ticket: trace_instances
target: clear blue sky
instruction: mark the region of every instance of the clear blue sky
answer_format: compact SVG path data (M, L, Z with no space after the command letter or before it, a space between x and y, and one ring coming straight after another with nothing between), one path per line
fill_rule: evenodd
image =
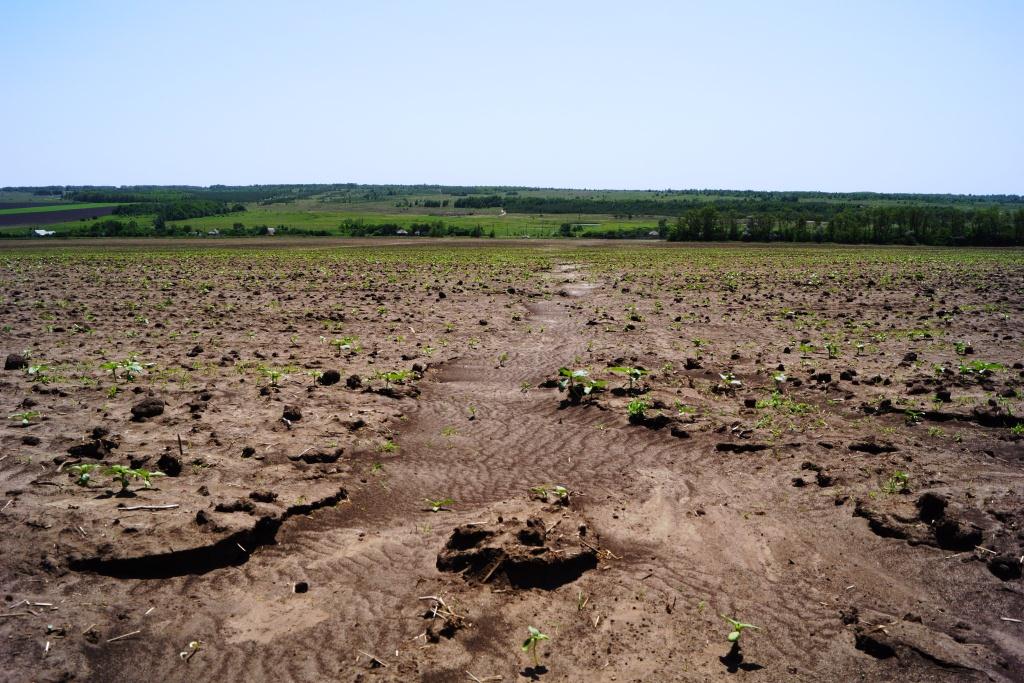
M902 2L555 2L201 2L0 0L0 185L330 182L484 184L618 188L809 189L1024 194L1024 1Z

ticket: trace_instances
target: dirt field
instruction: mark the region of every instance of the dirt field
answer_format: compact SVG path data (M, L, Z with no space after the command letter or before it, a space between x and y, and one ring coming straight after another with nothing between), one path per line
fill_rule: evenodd
M0 227L43 225L82 220L87 220L112 214L116 206L101 206L101 207L19 213L9 214L0 214ZM10 208L23 208L11 206Z
M297 243L277 242L0 246L1 406L0 509L0 679L7 681L621 681L1024 681L1022 388L1024 384L1024 254L1019 251L655 246L548 243ZM531 625L550 637L538 643L539 666L522 646ZM724 616L753 625L733 645ZM124 491L107 467L133 468Z

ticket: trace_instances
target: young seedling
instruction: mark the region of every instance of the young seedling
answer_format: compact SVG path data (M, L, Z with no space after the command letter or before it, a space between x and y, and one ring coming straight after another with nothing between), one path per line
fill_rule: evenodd
M8 416L10 420L19 420L22 426L27 426L36 418L40 416L39 411L25 411Z
M538 645L540 641L546 640L550 640L549 636L543 633L538 629L532 626L528 626L528 636L521 647L522 651L531 653L535 668L539 668L540 664L539 662Z
M450 511L450 506L457 502L453 499L449 498L437 499L437 500L426 498L425 500L431 512L446 511Z
M77 477L75 483L80 486L87 486L91 478L92 472L100 467L98 464L78 464L70 467L69 470L71 474Z
M187 662L201 649L203 644L202 641L196 640L189 642L187 650L180 652L179 655L182 660Z
M627 404L627 412L630 419L633 420L643 419L648 406L647 402L641 399L634 399Z
M905 472L897 470L891 475L883 486L883 492L890 494L896 494L906 492L909 488L909 475Z
M727 636L727 640L732 643L738 643L744 629L751 629L758 630L760 628L751 624L742 622L726 616L722 614L719 615L730 624L732 628L731 632Z
M409 371L402 370L400 371L390 371L386 372L382 371L376 374L377 378L383 379L385 383L385 389L389 389L392 382L397 383L401 383L410 377L412 373Z
M167 476L163 472L155 471L149 471L141 468L130 471L131 475L139 479L143 482L145 488L151 488L152 484L151 479Z
M132 475L132 469L124 465L113 465L106 469L104 473L112 477L116 482L120 482L122 493L127 491Z
M742 382L735 377L734 373L730 372L723 373L720 373L721 383L713 388L714 391L724 393L730 394L742 385Z
M120 370L123 376L126 381L133 381L137 375L142 373L144 368L142 364L138 362L137 358L134 354L123 360L119 361L112 361L105 363L100 366L103 369L111 371L114 380L117 381L117 372Z
M271 386L277 387L280 379L284 376L283 372L279 370L271 368L262 368L261 373L270 379Z
M573 402L578 402L584 397L590 395L593 391L602 389L608 384L604 381L590 379L588 370L583 369L571 370L565 367L559 368L559 375L561 378L558 382L559 391L566 391Z
M341 338L333 339L329 344L335 347L340 355L344 352L358 353L359 349L356 336L347 336Z
M618 374L622 374L626 376L629 382L629 391L633 391L635 383L639 381L644 376L650 373L646 370L640 368L625 366L617 366L613 367L609 367L608 371Z

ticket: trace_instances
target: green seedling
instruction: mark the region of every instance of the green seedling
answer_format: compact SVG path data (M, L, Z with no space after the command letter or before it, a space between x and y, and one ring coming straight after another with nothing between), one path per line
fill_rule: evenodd
M738 643L738 642L744 629L750 629L759 630L759 627L751 624L742 622L726 616L723 614L719 615L728 622L732 628L730 632L727 636L727 640L732 643Z
M271 385L276 387L281 379L284 375L283 371L271 368L261 368L261 373L265 376L270 379Z
M558 373L561 378L558 382L559 391L563 391L567 392L572 400L577 402L584 397L591 395L593 391L602 389L608 384L604 381L590 379L588 370L582 369L570 370L569 368L563 367L559 369Z
M920 423L924 417L924 413L921 411L917 411L910 409L906 409L904 412L905 423L908 425L914 425Z
M1003 365L998 363L976 360L969 363L961 363L958 369L961 374L986 376L990 375L994 372L1005 369Z
M742 382L735 377L734 373L730 372L720 373L719 375L722 381L724 389L731 390L742 386Z
M647 402L641 399L634 399L627 404L627 413L630 418L643 418L648 407Z
M9 420L19 420L22 426L27 426L36 418L40 416L39 411L24 411L16 414L9 415Z
M357 338L353 336L347 336L345 337L333 339L330 343L330 345L335 347L340 355L344 352L358 353L359 349Z
M42 364L37 364L35 365L30 365L26 368L26 372L30 378L31 377L44 384L48 383L51 378L47 373L49 369L49 366Z
M457 502L453 499L449 498L437 499L437 500L426 498L425 500L431 512L437 512L443 510L450 510L450 506Z
M883 491L890 494L896 494L909 490L909 475L905 472L897 470L891 475L883 486Z
M135 355L131 355L126 359L119 361L110 361L101 365L101 369L110 370L115 381L117 380L117 374L120 370L122 375L126 381L133 381L137 375L142 373L144 369L143 365L139 363Z
M131 470L131 474L142 481L145 488L151 488L152 484L151 479L167 476L163 473L158 471L149 471L141 468L139 469Z
M528 636L521 647L522 651L531 653L535 669L540 666L539 660L538 647L539 642L545 640L550 640L549 636L543 633L538 629L532 626L528 626Z
M92 473L101 466L97 464L78 464L70 467L69 471L77 477L75 483L80 486L87 486L91 479Z
M390 388L390 383L402 383L412 375L411 371L401 370L399 371L381 371L376 373L376 377L384 380L386 389Z
M122 492L127 491L133 471L128 466L120 465L112 465L103 472L112 477L115 481L120 483Z
M637 382L650 372L640 368L625 366L616 366L614 367L609 367L608 371L618 374L622 374L626 376L629 382L629 390L632 391L636 382Z

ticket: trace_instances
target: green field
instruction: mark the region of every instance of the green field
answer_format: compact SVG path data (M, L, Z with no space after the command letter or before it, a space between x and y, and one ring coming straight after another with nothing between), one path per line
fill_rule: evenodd
M249 227L263 225L270 227L284 226L303 229L326 230L334 234L341 234L340 227L343 221L359 221L368 226L396 224L412 233L415 225L431 224L440 221L446 224L469 229L479 226L486 235L493 230L496 237L551 237L557 235L561 223L581 224L603 230L612 229L617 230L651 226L652 230L657 228L658 218L618 219L608 215L578 214L541 215L509 214L502 216L498 210L481 210L471 214L464 212L457 215L441 212L428 213L421 209L417 211L385 210L381 207L362 207L360 211L349 205L319 204L315 202L300 202L306 205L301 211L295 204L260 206L253 205L244 213L222 216L214 216L171 222L177 226L189 226L200 233L229 228L237 222Z
M511 238L602 237L696 241L814 242L983 246L1024 245L1024 197L1013 195L900 194L706 190L599 190L515 187L411 185L365 185L347 184L235 186L161 186L58 188L53 196L69 203L0 210L5 223L28 222L66 236L139 236L172 237L207 236L249 237L263 234L349 237L402 235ZM0 238L33 238L24 225L0 228ZM51 188L7 188L0 195L39 196ZM121 205L118 215L94 217L87 211ZM34 220L16 221L17 215L31 216ZM78 209L79 216L60 213Z

